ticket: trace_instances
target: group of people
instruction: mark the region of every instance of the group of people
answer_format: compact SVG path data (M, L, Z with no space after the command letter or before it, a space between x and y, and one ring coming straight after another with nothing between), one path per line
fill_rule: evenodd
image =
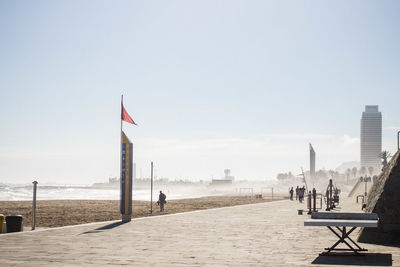
M294 192L293 187L291 187L289 191L290 195L290 200L293 200L293 195L295 192L295 197L297 201L298 199L301 204L304 199L305 189L304 185L303 187L301 187L297 186Z

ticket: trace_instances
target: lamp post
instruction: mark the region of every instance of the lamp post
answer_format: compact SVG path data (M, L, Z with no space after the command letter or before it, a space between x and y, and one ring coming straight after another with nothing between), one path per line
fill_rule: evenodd
M365 185L365 199L367 196L367 178L365 175L364 179Z
M371 182L371 177L364 176L366 177L364 177L365 187L365 200L367 196L367 182Z
M400 148L399 140L400 136L400 131L398 131L397 136L397 143L398 151Z

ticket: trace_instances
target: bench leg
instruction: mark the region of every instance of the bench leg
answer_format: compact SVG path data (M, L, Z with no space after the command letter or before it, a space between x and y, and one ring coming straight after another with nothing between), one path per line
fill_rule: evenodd
M350 231L346 232L346 226L345 228L344 226L342 231L339 227L337 227L342 233L342 242L346 244L355 254L358 254L358 250L359 250L361 249L349 236L356 228L357 227L353 227ZM351 240L358 248L359 249L357 250L353 248L350 244L346 242L346 238Z
M335 250L335 247L342 242L343 238L343 237L339 235L336 231L329 226L327 226L339 239L336 243L329 248L327 248L325 249L329 251L322 253L324 254L328 254L333 250ZM339 230L340 231L341 231L340 227Z
M354 241L348 236L347 238L357 247L359 251L367 251L367 250L362 248Z
M329 248L326 248L327 252L321 253L321 255L327 255L332 251L334 250L339 251L351 251L355 253L357 255L362 255L358 253L360 252L358 251L366 251L368 250L362 248L349 237L349 236L356 228L357 227L352 227L351 231L346 232L346 227L343 227L343 229L336 227L337 229L341 234L337 233L332 227L328 226L327 226L339 239L336 243ZM345 243L348 247L348 249L346 249L336 248L336 246L341 243ZM349 239L357 248L353 248L345 239Z

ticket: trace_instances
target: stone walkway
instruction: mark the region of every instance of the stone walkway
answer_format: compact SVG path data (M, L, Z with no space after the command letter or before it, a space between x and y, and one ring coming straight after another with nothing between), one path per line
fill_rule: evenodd
M107 222L12 234L0 235L0 266L49 266L60 265L64 266L89 265L178 266L318 266L337 265L400 266L400 248L363 244L370 252L366 257L346 257L318 256L323 249L337 240L325 227L304 227L303 222L310 216L297 214L297 210L305 208L305 204L287 200L272 202L169 215L136 219L129 223ZM341 205L341 211L360 211L360 207L355 204L353 200L347 199Z

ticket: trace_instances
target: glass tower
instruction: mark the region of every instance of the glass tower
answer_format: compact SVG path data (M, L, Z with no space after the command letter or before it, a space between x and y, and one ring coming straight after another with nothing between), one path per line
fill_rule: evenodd
M381 170L381 165L380 154L382 151L382 116L378 109L378 105L365 105L365 112L362 113L361 124L360 139L360 143L361 167L366 167L367 171L369 167L374 167L374 173L379 173Z

